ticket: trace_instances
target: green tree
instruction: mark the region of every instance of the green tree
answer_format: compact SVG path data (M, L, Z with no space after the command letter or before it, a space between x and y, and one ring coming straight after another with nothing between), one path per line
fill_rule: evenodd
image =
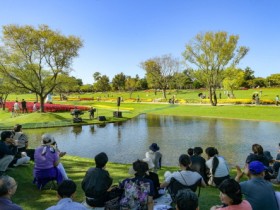
M186 45L186 49L183 53L186 62L197 67L194 75L196 79L207 87L209 91L209 95L210 101L213 106L217 106L217 102L216 89L220 86L223 79L223 70L230 66L236 66L239 62L248 52L248 48L243 46L237 48L239 36L235 35L228 35L227 32L207 32L204 34L198 34L190 43Z
M79 90L78 80L74 77L71 77L66 74L59 74L57 78L57 84L53 91L54 92L59 94L60 96L60 100L63 100L63 94L76 91L77 90Z
M234 95L233 91L239 89L241 86L243 82L244 75L244 71L243 71L240 69L231 68L227 68L224 72L225 77L223 81L223 85L224 89L229 90L232 96L234 96Z
M9 80L9 78L5 77L0 75L0 97L2 100L3 106L2 104L2 109L5 110L5 104L7 99L9 95L9 94L14 93L16 92L15 88L12 86Z
M254 72L250 67L246 67L244 71L244 79L242 84L240 85L243 87L249 88L252 87L253 83L254 78L255 80Z
M267 77L267 79L269 86L273 86L271 87L276 86L280 86L280 74L271 74L271 75Z
M133 78L129 76L126 78L125 84L126 90L128 90L130 94L130 98L132 97L132 93L137 89L137 78Z
M100 76L98 80L94 83L93 87L95 91L99 91L104 92L108 91L112 88L111 87L109 83L109 77L105 75L101 76Z
M113 79L112 80L112 84L113 90L119 90L117 91L123 90L125 89L126 77L123 73L122 73L115 75Z
M149 86L155 88L155 90L159 88L163 91L163 96L166 100L166 91L174 78L174 74L178 72L180 67L180 63L178 59L174 58L170 55L164 55L162 56L149 59L146 61L141 63L140 65L146 72L146 76L148 83Z
M41 25L37 28L30 26L7 25L3 27L3 35L2 39L4 45L0 47L0 72L7 77L10 78L11 84L16 88L24 89L33 92L40 97L41 111L44 112L44 100L49 93L51 93L58 84L57 80L59 75L70 72L73 59L78 55L78 51L82 46L82 42L79 37L71 36L63 36L60 32L51 30L47 25Z

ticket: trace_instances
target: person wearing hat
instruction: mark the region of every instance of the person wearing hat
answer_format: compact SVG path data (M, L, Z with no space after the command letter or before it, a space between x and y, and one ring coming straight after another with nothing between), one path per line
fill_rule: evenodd
M277 201L275 196L275 192L271 183L264 179L265 171L266 168L262 162L258 161L253 161L251 162L250 162L246 171L245 170L246 174L250 179L247 181L240 182L241 190L241 191L244 195L246 200L251 204L253 210L262 210L266 209L273 210L278 210L278 206ZM237 172L235 179L238 183L244 174L241 170L239 166L236 166Z
M6 171L9 165L13 160L15 155L17 152L17 147L16 142L13 138L13 133L10 131L4 131L1 133L0 150L0 177Z
M159 152L160 148L156 143L152 143L149 148L149 150L150 151L146 152L145 157L152 160L154 165L154 172L157 172L157 170L161 169L162 154Z
M61 171L58 167L60 163L60 156L62 156L62 154L57 151L56 150L53 146L55 144L55 140L54 137L49 134L45 134L43 135L42 136L42 145L40 146L35 149L34 158L35 165L33 171L34 179L33 183L36 183L38 188L41 189L50 181L52 180L56 180L59 185L63 180L63 175Z
M108 162L108 157L106 153L102 152L95 156L95 161L96 167L93 167L89 168L84 177L81 185L86 197L86 201L84 205L92 207L104 207L106 201L107 201L109 193L110 188L112 184L113 180L110 176L108 171L106 170L105 170L107 162Z

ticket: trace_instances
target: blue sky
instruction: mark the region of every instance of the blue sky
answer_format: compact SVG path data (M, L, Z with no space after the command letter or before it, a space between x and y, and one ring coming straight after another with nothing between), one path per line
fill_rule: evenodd
M240 35L239 44L250 48L249 54L238 64L240 68L250 67L255 72L255 76L265 77L275 73L280 73L280 0L191 0L70 0L0 0L0 26L11 24L38 26L40 24L48 24L52 30L58 30L65 35L74 35L80 37L84 42L84 46L79 52L79 57L74 59L72 75L82 79L84 83L93 83L93 73L97 71L110 77L122 72L126 75L144 77L145 71L139 67L140 62L156 56L161 56L165 54L170 54L181 59L186 44L198 33L210 31L226 31L230 34Z

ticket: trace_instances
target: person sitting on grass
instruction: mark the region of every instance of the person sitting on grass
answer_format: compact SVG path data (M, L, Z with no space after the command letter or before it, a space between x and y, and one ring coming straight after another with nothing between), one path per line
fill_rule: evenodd
M11 131L4 131L1 133L0 150L0 177L6 171L9 165L13 160L17 152L17 147L16 142L13 138L13 135Z
M48 208L45 210L86 210L87 208L83 205L79 203L73 201L73 197L74 198L77 186L76 185L72 180L65 180L60 184L59 185L57 191L58 199L59 197L59 202L55 205Z
M11 177L6 175L4 176L0 176L0 209L3 210L23 210L21 207L16 204L12 203L11 199L12 197L15 193L17 189L17 185L16 181Z
M63 176L62 171L59 170L58 166L60 163L60 157L65 154L63 153L59 153L53 146L54 142L55 144L55 139L49 134L46 134L42 135L42 145L35 149L34 160L35 164L33 173L34 177L34 181L32 182L36 183L38 188L41 189L51 180L56 180L59 185L63 180Z
M176 196L176 210L199 210L198 197L194 192L189 189L181 189L183 190L179 190Z
M225 179L218 187L218 188L220 191L220 199L222 204L213 206L210 210L252 210L252 208L250 204L247 200L242 200L242 197L241 188L238 182L233 179Z
M86 197L86 201L85 205L92 207L104 207L106 200L107 202L108 192L112 184L113 180L110 176L107 170L105 170L106 165L108 161L108 156L103 151L95 156L95 161L96 167L89 168L84 177L81 185Z
M154 172L157 172L157 170L161 169L162 156L163 155L159 152L160 148L157 144L158 143L152 143L149 148L149 151L145 153L145 157L148 158L152 160L155 167L154 168Z
M245 198L251 205L254 210L278 210L278 204L275 196L275 192L271 183L264 179L265 171L265 167L263 163L259 161L253 161L249 163L248 168L245 169L245 174L251 179L247 181L240 182L241 189L241 193L243 193L245 197ZM239 166L236 166L237 172L235 179L238 183L244 174L241 170Z
M190 167L191 163L189 155L183 154L179 157L179 162L180 170L173 173L168 172L170 171L165 172L165 181L159 187L163 188L167 187L170 193L173 201L179 189L184 187L185 188L189 188L193 190L194 191L196 191L197 186L200 186L205 187L206 185L201 175L197 172L191 171ZM174 186L178 186L179 185L175 182L179 182L180 188Z
M192 163L190 167L191 167L191 169L198 172L203 178L206 184L207 182L207 175L206 164L206 160L200 155L203 153L203 149L200 147L194 147L194 155L190 157Z

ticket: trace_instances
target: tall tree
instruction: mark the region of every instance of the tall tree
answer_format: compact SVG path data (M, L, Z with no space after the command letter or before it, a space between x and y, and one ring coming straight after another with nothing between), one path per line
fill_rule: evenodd
M162 90L163 92L163 96L166 100L166 91L174 78L174 74L178 72L179 72L180 67L180 63L178 59L174 58L170 55L164 55L162 56L149 59L146 61L141 63L140 66L146 71L146 75L147 79L149 85L156 89L158 88Z
M96 83L94 83L93 87L95 91L99 91L104 92L109 91L111 88L109 82L109 77L105 75L101 75L103 76L100 76L98 80L97 79Z
M240 69L231 68L227 68L224 73L225 77L223 81L223 85L224 89L229 90L232 96L234 96L234 95L233 91L239 89L240 86L242 85L244 76L244 71L243 71Z
M271 75L267 77L268 85L273 87L274 86L280 86L280 74L271 74Z
M216 89L220 86L223 79L223 70L230 66L236 66L239 62L247 53L249 49L247 47L241 46L237 48L237 44L239 39L239 35L228 35L227 32L207 32L204 34L198 34L190 43L186 45L186 49L183 54L186 61L193 65L197 67L195 70L195 77L203 84L208 88L210 101L213 106L216 106L217 102Z
M66 74L60 74L62 75L58 75L57 79L57 83L56 87L55 87L53 92L58 93L60 96L60 100L63 100L63 94L71 92L78 90L79 90L79 87L78 82L79 82L75 77L71 77Z
M2 39L4 45L0 47L0 70L5 76L10 78L11 84L15 87L28 90L39 96L41 107L41 111L44 112L44 100L49 93L51 93L58 84L57 81L58 75L65 73L69 73L73 58L78 56L78 51L82 46L82 42L79 37L71 36L63 36L60 32L51 30L47 25L41 25L37 28L30 26L6 25L8 26L3 26L3 35Z
M254 72L250 67L246 67L244 71L244 78L243 82L241 86L248 88L250 88L254 82L252 81L255 79Z
M113 79L112 80L112 84L113 90L119 90L117 91L124 90L125 88L126 76L122 73L115 75Z

